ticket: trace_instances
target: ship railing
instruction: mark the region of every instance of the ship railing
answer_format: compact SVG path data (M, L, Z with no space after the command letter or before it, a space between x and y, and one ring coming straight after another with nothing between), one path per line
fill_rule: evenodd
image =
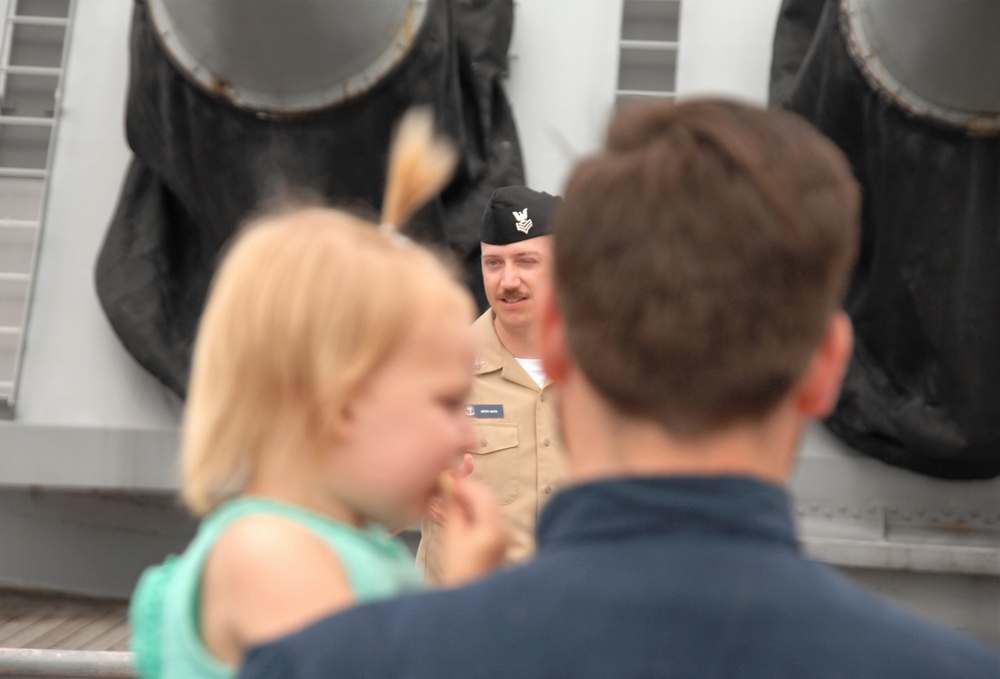
M63 679L87 677L92 678L126 678L133 679L137 677L133 663L133 654L128 652L0 648L0 677L7 679L38 678Z

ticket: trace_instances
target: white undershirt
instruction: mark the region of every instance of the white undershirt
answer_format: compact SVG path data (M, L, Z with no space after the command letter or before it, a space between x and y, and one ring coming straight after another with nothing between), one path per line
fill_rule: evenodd
M537 384L540 389L544 387L546 376L542 366L542 359L515 358L522 367Z

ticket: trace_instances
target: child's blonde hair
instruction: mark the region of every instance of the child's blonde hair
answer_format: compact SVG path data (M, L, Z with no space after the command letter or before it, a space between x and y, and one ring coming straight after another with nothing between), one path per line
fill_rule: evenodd
M395 348L420 317L432 317L454 307L472 316L471 298L436 256L416 244L404 242L388 224L400 224L448 180L455 160L452 150L433 139L429 116L409 114L401 125L392 149L381 228L347 213L327 208L304 208L254 219L245 226L218 270L199 327L184 418L181 453L184 502L200 516L243 491L264 452L290 457L322 449L334 439L344 404Z

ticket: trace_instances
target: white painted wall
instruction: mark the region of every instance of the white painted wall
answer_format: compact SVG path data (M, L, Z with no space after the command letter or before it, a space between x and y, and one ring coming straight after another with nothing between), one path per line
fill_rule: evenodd
M620 34L622 0L516 0L515 28L511 48L511 64L508 92L515 110L525 156L528 184L540 190L559 192L575 160L598 148L614 101L618 67L618 38ZM683 98L705 95L724 95L766 104L774 27L781 0L682 0L677 80L677 95Z
M677 90L680 97L703 95L726 95L766 104L771 58L771 46L777 16L781 0L681 0L680 50L678 61Z
M537 190L559 194L574 161L598 148L613 105L618 71L618 40L621 24L622 0L516 0L515 24L510 53L510 75L507 88L515 112L526 165L526 184Z

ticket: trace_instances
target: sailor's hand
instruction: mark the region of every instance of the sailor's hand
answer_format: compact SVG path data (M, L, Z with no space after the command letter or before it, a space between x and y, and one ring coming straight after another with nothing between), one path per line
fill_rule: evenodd
M445 516L444 517L445 499L443 492L440 493L429 502L425 513L426 517L434 523L440 526L444 524ZM444 479L450 477L453 482L467 477L472 473L474 466L472 454L465 453L461 465L444 473Z
M508 526L492 493L475 479L466 477L455 480L452 488L445 499L442 547L443 551L443 566L442 583L451 586L459 585L477 578L491 571L502 563L509 540Z

